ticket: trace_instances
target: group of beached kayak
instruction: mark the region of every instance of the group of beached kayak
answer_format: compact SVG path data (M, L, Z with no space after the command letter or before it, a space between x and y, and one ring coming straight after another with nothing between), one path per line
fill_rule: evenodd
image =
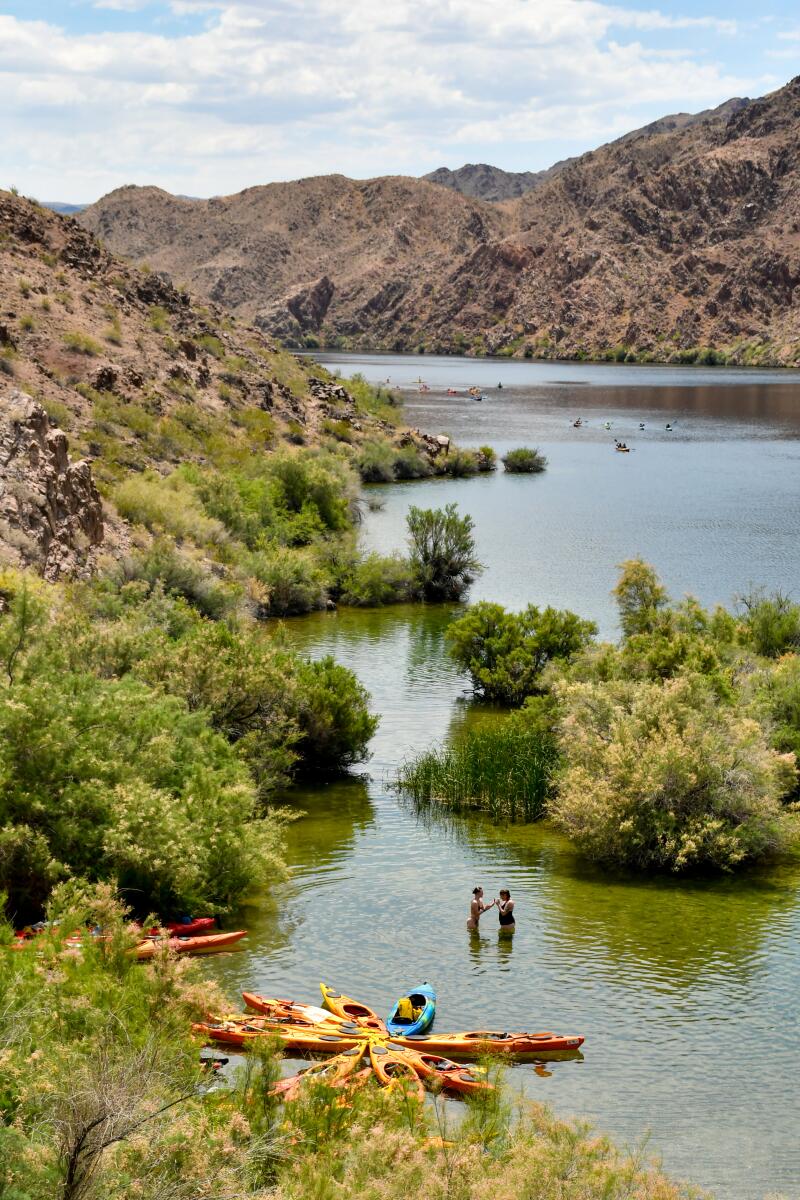
M536 1033L483 1030L436 1034L429 1032L435 1016L436 994L427 982L414 988L398 1000L386 1022L371 1008L322 983L323 1007L246 992L242 994L249 1013L212 1017L191 1027L205 1041L242 1050L264 1038L276 1040L287 1055L319 1055L327 1059L278 1082L273 1091L284 1099L295 1099L306 1081L322 1079L331 1086L358 1087L374 1075L382 1086L407 1089L421 1097L426 1086L465 1095L491 1087L482 1070L459 1065L488 1053L500 1053L510 1059L539 1059L575 1056L584 1040L582 1036L562 1036L546 1031Z

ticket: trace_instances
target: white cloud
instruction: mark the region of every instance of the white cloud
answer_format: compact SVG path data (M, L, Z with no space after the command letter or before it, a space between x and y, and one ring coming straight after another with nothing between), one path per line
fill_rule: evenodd
M500 165L546 166L537 158L539 142L563 143L567 154L675 109L701 108L758 88L758 78L725 71L710 57L680 44L681 32L702 28L734 37L737 24L701 14L682 17L583 0L442 0L434 6L429 0L240 0L166 0L174 14L196 16L186 25L192 32L167 34L148 18L141 33L103 31L80 34L54 24L0 15L0 107L4 113L4 160L13 163L14 183L43 195L85 199L122 182L155 182L189 194L212 194L270 180L337 171L363 176L391 171L419 173L434 165L492 153ZM135 12L145 0L94 0L94 5Z

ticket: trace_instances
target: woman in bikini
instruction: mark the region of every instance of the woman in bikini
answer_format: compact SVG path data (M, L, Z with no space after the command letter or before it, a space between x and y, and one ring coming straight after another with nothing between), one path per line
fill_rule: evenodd
M514 904L510 897L510 892L506 889L500 891L499 898L496 902L498 909L500 932L511 934L515 931Z
M496 905L496 901L493 900L491 904L487 905L483 904L483 897L484 893L482 887L477 887L473 889L473 897L470 906L470 912L467 924L467 929L471 932L477 932L480 918L483 912L487 911Z

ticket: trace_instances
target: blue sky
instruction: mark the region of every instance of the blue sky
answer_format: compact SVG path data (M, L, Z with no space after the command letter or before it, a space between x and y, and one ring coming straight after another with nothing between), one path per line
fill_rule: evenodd
M760 96L800 73L800 7L781 0L754 5L736 0L665 0L659 5L594 0L335 0L0 0L0 112L2 116L2 184L43 199L89 201L124 183L156 184L172 191L201 196L233 192L251 185L333 172L362 177L391 173L418 175L439 166L485 161L513 170L539 169L562 157L582 152L666 113L708 108L734 95Z

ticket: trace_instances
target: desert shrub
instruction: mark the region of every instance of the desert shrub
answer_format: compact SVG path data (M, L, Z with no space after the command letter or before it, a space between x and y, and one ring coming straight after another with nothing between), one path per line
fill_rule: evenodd
M502 605L481 601L451 624L446 635L451 654L462 670L470 674L474 689L486 698L507 704L520 705L526 697L541 691L543 670L553 661L569 659L588 646L596 633L595 623L580 618L568 610L543 609L530 605L520 613L508 612Z
M402 602L409 599L413 588L413 575L408 561L400 555L382 556L376 553L372 553L355 562L346 574L342 585L341 602L347 605L371 607Z
M313 552L302 548L298 549L275 545L248 555L243 567L260 585L263 598L261 615L278 616L296 615L321 609L326 605L328 590L328 580Z
M358 470L363 482L368 483L379 483L392 481L395 477L395 454L391 445L384 441L366 441L362 447L357 463Z
M421 509L412 505L406 518L411 549L410 562L417 594L429 601L460 600L482 567L476 556L472 517L468 515L459 517L456 504L451 504L442 509Z
M561 707L560 746L565 765L549 810L554 821L589 858L636 868L678 871L707 868L728 869L781 852L796 835L797 818L783 811L780 801L796 781L794 761L770 748L761 725L732 706L721 705L703 677L688 675L664 682L596 684L567 683L555 686Z
M206 334L194 339L198 348L207 352L215 358L220 359L224 358L225 354L225 349L223 344L220 339L210 334Z
M306 434L302 424L294 420L290 420L287 424L285 434L286 440L295 445L303 445L306 441Z
M755 591L741 598L741 605L744 611L744 639L757 653L766 657L775 658L787 652L796 653L800 650L800 605L791 601L789 597L780 592L769 595Z
M445 473L455 478L463 478L472 476L478 473L479 469L478 453L473 450L454 447L442 462Z
M150 328L154 331L160 333L166 333L169 329L169 315L166 309L157 305L153 305L149 307L148 317Z
M20 328L24 331L29 332L34 330L35 326L35 322L33 316L30 314L24 314L20 319Z
M180 539L190 539L199 545L219 545L225 542L226 532L221 522L207 515L192 486L177 471L165 478L149 472L142 475L128 477L115 489L114 498L118 510L127 520L144 526L155 533L166 532Z
M394 475L398 480L406 480L426 478L433 474L433 469L429 460L413 445L403 447L396 452L393 465Z
M640 558L624 561L620 566L621 575L613 591L618 606L623 634L626 638L641 633L650 634L658 627L662 614L668 605L668 596L654 569Z
M239 602L238 589L216 577L186 554L181 552L167 539L159 538L150 548L133 554L123 561L118 570L117 576L120 583L142 581L150 591L161 587L168 595L184 598L201 614L215 620L221 619L235 608Z
M24 839L28 868L34 873L45 839L50 859L27 882L27 889L43 889L56 875L75 874L92 879L114 879L145 907L166 911L201 904L224 907L236 900L251 883L266 882L265 864L278 858L274 825L255 821L255 796L248 774L224 738L212 731L203 712L190 713L181 698L165 696L132 678L104 680L89 672L63 673L40 666L32 679L13 683L13 702L0 706L0 768L5 783L0 808L0 828ZM12 892L16 878L0 878L14 905L23 898Z
M108 342L115 345L121 345L123 340L121 326L119 318L115 313L112 318L111 322L103 332L103 338Z
M484 445L479 448L479 454L483 460L480 469L484 471L490 471L496 469L497 455L493 447L489 445Z
M96 356L102 353L102 346L88 335L80 331L73 331L63 334L63 341L66 347L71 351L89 356Z
M296 717L299 729L298 751L302 756L304 772L308 774L335 774L346 770L354 764L365 761L368 756L368 744L378 726L378 718L369 712L369 694L352 672L328 656L319 660L300 662L297 671L297 698Z
M505 471L511 473L541 473L547 468L547 459L538 449L528 448L517 448L506 453L502 458Z

